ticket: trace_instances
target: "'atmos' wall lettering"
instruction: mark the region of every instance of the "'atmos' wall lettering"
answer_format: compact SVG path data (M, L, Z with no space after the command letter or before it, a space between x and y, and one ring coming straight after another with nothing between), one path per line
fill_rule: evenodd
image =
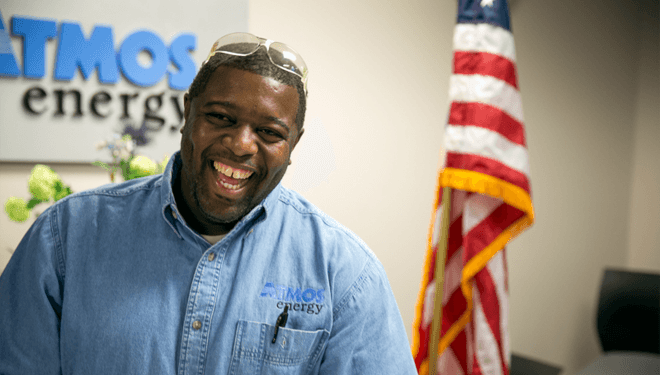
M56 80L69 81L73 79L76 69L80 68L83 77L86 81L96 68L100 83L111 84L118 82L120 71L127 80L136 85L143 87L154 86L167 72L169 88L176 90L186 90L192 81L196 72L195 63L188 52L196 49L196 36L192 34L182 34L175 36L168 47L160 37L152 31L140 30L128 35L121 44L117 52L114 47L114 34L111 26L95 25L89 38L85 38L79 23L61 22L58 34L56 21L51 20L22 17L11 17L11 34L23 37L23 76L31 78L43 78L45 74L45 47L48 40L57 38L58 46L53 76ZM10 45L3 47L3 64L0 64L0 75L9 76L17 76L21 73ZM143 67L138 61L138 55L143 51L148 52L151 57L151 66ZM176 67L177 71L169 71L168 67L170 62ZM4 27L0 17L0 26Z

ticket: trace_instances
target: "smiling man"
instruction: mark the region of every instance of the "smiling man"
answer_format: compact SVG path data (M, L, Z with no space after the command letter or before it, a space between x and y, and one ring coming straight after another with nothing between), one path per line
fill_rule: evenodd
M296 122L299 104L297 89L271 77L267 77L234 67L225 65L217 67L205 83L205 90L199 93L195 81L191 93L184 95L184 109L186 124L182 129L181 157L183 162L180 189L175 195L188 210L182 212L187 221L204 234L224 234L273 190L281 180L290 161L290 155L303 133L302 125ZM251 59L258 63L269 66L268 56L263 56L259 61L256 55ZM213 62L218 63L224 55L219 55ZM283 72L278 75L290 74Z
M41 215L23 239L0 279L0 374L416 374L402 320L381 263L359 238L294 192L280 186L294 149L302 137L307 94L306 85L307 69L301 57L286 45L242 33L225 36L216 42L185 97L185 117L180 152L175 153L163 174L78 193L61 200Z

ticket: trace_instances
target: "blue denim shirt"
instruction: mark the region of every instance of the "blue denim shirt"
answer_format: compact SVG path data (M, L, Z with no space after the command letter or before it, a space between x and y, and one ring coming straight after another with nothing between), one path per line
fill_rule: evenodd
M360 239L297 194L280 186L238 223L221 241L212 246L181 218L172 191L173 176L179 174L180 158L178 152L171 160L164 174L102 187L69 196L43 212L22 240L0 278L0 374L186 374L416 374L404 326L382 264ZM286 305L289 317L275 338L275 324Z

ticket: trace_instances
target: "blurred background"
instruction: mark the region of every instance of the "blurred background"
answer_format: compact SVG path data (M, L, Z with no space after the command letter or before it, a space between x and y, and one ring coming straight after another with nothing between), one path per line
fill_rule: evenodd
M599 283L605 267L660 273L660 35L657 0L511 1L510 7L531 169L531 184L536 217L535 225L508 246L511 350L563 367L568 375L585 366L600 354L595 321ZM166 43L185 31L197 35L197 47L191 54L198 68L216 38L232 31L246 31L293 46L309 65L309 93L305 135L295 152L284 185L293 188L361 237L375 251L386 270L410 338L434 199L437 172L442 163L443 128L448 112L448 87L452 58L452 38L456 14L456 1L413 0L404 2L358 1L247 0L243 1L120 1L98 6L79 1L28 2L5 0L0 7L6 31L11 29L10 17L19 16L78 22L87 36L95 25L112 25L117 44L136 29L154 30ZM36 84L50 92L58 87L97 91L101 86L95 72L86 81L79 76L67 83L52 80L56 41L46 43L45 79L0 77L1 148L51 140L10 135L25 122L36 121L21 110L22 92ZM86 162L46 161L75 192L111 182L107 172ZM4 160L0 161L0 202L27 195L27 179L34 164L45 160ZM2 214L0 218L0 271L35 218L19 225ZM88 116L75 121L80 132L102 132L117 126L116 121L96 122ZM94 145L71 136L68 148L94 152ZM10 38L20 68L23 48L20 36ZM50 111L39 118L43 126L57 126ZM168 91L164 81L147 91ZM237 30L227 30L227 19L235 18Z

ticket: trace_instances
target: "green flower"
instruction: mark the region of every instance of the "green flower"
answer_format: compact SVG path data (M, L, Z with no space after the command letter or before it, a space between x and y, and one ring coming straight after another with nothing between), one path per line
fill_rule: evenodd
M42 201L47 201L54 196L56 192L55 185L60 179L58 175L51 169L48 166L37 164L33 169L28 182L29 190L33 197Z
M159 165L159 173L163 173L165 169L166 168L169 161L169 156L165 156Z
M133 158L130 162L129 167L129 179L133 179L152 175L156 174L158 170L158 165L153 161L149 158L144 156L138 155Z
M30 215L30 211L27 207L27 203L23 199L11 196L7 201L5 205L5 210L9 216L10 220L18 222L23 222L27 220Z

